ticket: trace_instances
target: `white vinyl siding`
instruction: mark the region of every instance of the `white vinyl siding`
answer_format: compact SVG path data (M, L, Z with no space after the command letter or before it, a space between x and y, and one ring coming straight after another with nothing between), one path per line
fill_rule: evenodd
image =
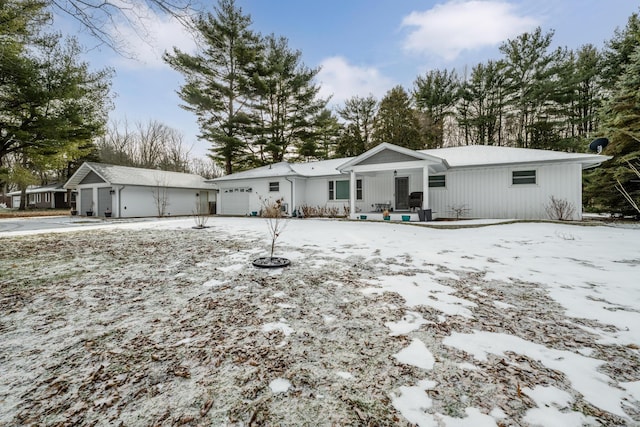
M536 165L536 185L512 185L513 168L506 167L452 169L447 172L447 189L433 188L429 193L429 203L436 217L452 217L451 207L464 205L467 210L466 218L534 219L547 218L545 207L549 202L550 196L568 201L576 208L575 219L580 219L582 207L581 164Z

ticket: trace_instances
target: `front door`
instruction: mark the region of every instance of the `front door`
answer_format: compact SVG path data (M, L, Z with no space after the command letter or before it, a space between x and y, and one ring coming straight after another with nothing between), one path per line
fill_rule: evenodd
M409 177L395 177L395 210L409 210Z

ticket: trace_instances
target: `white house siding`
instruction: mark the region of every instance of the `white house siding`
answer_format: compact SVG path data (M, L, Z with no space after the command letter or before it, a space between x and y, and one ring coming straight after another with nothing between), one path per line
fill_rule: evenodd
M337 175L335 176L327 177L309 178L306 183L306 194L304 197L304 204L313 207L319 207L338 208L341 215L344 211L344 209L349 207L349 199L333 200L329 200L329 181L340 181L344 180L349 181L349 175ZM359 207L363 203L358 200L357 207Z
M298 209L305 204L307 188L307 179L295 179L294 194L295 199L294 202L296 206L292 207L295 209Z
M582 206L581 189L581 164L564 164L554 165L547 164L510 167L455 169L446 172L446 188L430 188L429 198L434 217L454 217L451 207L459 207L463 205L468 210L464 216L476 218L535 219L548 218L544 207L549 204L550 196L568 201L575 207L574 219L580 219ZM512 174L513 170L536 170L536 184L512 185Z
M259 212L263 205L263 200L267 203L281 198L287 205L289 214L292 210L291 191L291 183L281 176L267 179L257 179L235 180L232 182L221 182L217 183L219 190L217 197L217 205L218 213L222 215L250 215L252 211ZM279 182L279 191L269 191L269 182ZM243 198L248 203L240 203L239 198Z
M112 209L116 212L119 217L136 217L159 216L158 205L157 200L158 193L162 199L166 193L167 204L163 212L167 216L192 215L198 208L199 204L199 194L208 190L174 188L131 186L125 186L119 190L120 196L120 206L113 205Z

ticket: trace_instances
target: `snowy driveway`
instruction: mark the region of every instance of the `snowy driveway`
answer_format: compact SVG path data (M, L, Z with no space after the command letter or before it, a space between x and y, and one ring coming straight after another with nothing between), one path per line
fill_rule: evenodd
M49 217L2 218L0 220L0 236L10 236L30 234L36 234L44 232L61 232L72 231L73 229L88 228L94 229L108 227L121 224L135 222L140 222L159 221L155 218L139 219L128 219L122 220L85 217L59 216L51 216Z

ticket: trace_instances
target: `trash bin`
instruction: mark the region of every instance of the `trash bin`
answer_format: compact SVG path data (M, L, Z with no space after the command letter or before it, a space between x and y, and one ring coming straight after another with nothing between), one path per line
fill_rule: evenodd
M430 209L418 209L419 222L420 221L422 222L427 221L432 221L432 210Z

